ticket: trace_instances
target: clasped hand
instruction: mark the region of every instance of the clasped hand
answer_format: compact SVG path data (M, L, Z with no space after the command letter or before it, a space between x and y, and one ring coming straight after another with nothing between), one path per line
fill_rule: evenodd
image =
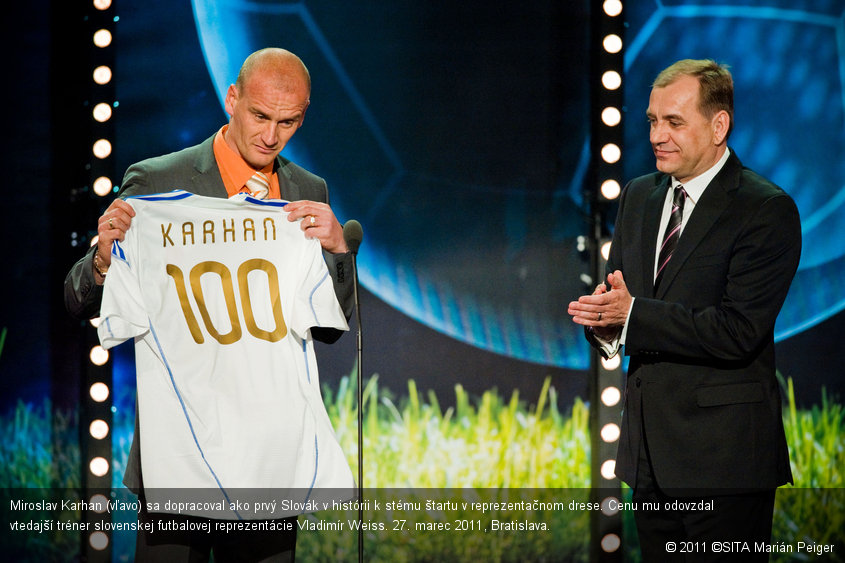
M603 283L599 284L591 295L583 295L577 301L569 302L568 311L574 323L593 328L599 336L610 339L616 335L627 320L632 300L621 271L617 270L607 276L607 284Z

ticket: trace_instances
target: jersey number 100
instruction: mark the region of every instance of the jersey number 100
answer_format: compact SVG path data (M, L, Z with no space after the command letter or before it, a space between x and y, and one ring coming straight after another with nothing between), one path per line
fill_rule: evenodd
M246 327L249 333L256 338L270 342L277 342L286 336L287 330L283 315L279 293L279 280L277 270L271 262L261 259L251 259L242 263L237 269L237 278L240 300ZM228 267L220 262L212 261L204 261L194 266L191 270L189 276L191 291L206 329L211 336L221 344L231 344L236 342L243 336L237 308L232 275ZM220 277L225 302L232 330L222 335L213 324L207 308L200 277L208 273L213 273ZM273 331L262 330L256 323L250 296L248 275L255 270L264 272L268 278L270 294L270 305L275 326ZM181 308L193 339L198 344L204 343L204 337L189 301L183 271L173 264L167 264L166 272L174 279Z

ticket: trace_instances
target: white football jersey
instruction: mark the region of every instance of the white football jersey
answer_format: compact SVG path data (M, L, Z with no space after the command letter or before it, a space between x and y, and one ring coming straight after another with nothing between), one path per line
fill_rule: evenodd
M348 329L317 239L306 239L297 222L289 222L281 200L256 200L242 194L227 200L176 191L166 194L128 198L136 213L124 241L113 245L111 265L106 279L98 333L104 349L135 338L139 425L143 483L148 503L171 500L173 491L189 488L209 490L213 499L222 498L231 511L197 510L199 503L170 510L159 504L158 510L224 518L275 518L306 511L299 503L282 515L277 507L259 513L234 501L261 490L292 490L290 497L303 501L315 497L315 489L350 489L355 486L351 471L336 438L322 400L310 327Z

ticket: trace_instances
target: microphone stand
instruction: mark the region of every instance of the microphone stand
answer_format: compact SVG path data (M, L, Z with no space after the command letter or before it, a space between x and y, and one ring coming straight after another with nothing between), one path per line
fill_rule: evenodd
M362 331L357 267L357 251L352 253L353 275L353 285L357 327L357 393L358 445L358 517L359 521L358 536L358 562L363 563L363 437L363 377L362 362L363 358L362 347Z
M343 227L343 236L352 256L353 286L357 325L357 372L358 442L358 518L359 522L358 535L358 561L363 563L363 504L364 500L363 485L363 364L362 341L362 330L357 263L357 253L363 238L363 231L359 222L353 219L348 221Z

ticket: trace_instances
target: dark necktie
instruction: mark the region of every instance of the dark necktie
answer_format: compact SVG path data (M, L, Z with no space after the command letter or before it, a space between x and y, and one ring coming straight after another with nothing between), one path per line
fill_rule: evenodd
M680 184L674 190L671 213L669 219L665 232L659 254L658 266L654 284L655 288L658 288L666 267L673 254L680 236L684 202L686 198L686 193Z

